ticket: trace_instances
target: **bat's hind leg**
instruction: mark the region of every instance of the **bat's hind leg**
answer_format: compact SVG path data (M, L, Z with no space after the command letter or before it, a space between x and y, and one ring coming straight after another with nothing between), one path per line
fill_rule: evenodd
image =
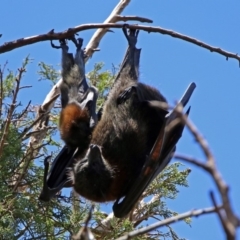
M130 48L134 47L134 49L136 45L139 32L139 30L133 29L129 29L129 32L127 32L127 27L128 25L127 24L123 26L123 32L125 36L128 41L128 43Z

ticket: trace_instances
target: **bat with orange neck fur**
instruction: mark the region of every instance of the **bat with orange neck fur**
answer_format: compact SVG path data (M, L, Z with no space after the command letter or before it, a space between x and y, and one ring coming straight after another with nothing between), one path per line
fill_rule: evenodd
M76 40L74 37L70 39L74 42L76 49L76 54L74 58L72 54L68 52L68 47L65 39L60 40L60 46L56 46L51 42L52 47L62 49L62 79L63 81L60 87L62 109L60 113L59 128L61 137L64 141L66 145L64 146L51 165L50 171L48 172L49 165L48 161L50 157L47 157L44 162L45 167L44 174L44 182L42 191L40 195L39 199L43 201L48 201L53 197L64 187L71 187L71 182L68 176L68 172L73 165L73 155L77 150L78 156L85 154L90 142L92 130L93 130L97 123L98 119L96 112L96 103L98 95L98 90L94 87L89 87L85 77L85 71L84 52L82 49L82 39Z

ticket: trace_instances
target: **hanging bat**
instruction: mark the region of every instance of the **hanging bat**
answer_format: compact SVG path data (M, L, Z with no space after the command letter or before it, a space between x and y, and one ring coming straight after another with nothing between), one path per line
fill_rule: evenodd
M170 161L176 145L182 134L185 125L179 120L175 111L168 112L166 105L166 100L160 92L156 89L147 85L138 82L139 72L140 49L136 49L138 31L130 29L128 34L124 26L123 31L128 41L129 46L119 73L104 105L101 120L93 130L92 137L88 151L84 157L73 156L76 162L71 175L72 180L75 191L85 198L97 202L103 202L116 200L113 206L114 215L120 218L126 216L132 209L143 192L151 182L165 167ZM195 87L195 83L192 83L178 104L186 105ZM185 114L188 115L190 108Z
M49 171L49 160L51 156L45 158L44 163L45 167L44 171L43 188L41 193L39 199L43 201L48 201L53 197L64 187L71 187L72 183L68 177L68 172L71 168L73 164L73 160L72 156L77 154L81 156L87 148L89 143L92 130L100 119L102 114L102 109L98 110L97 117L95 113L97 96L97 89L93 87L89 87L85 78L85 74L84 53L81 48L83 39L78 39L78 43L75 38L71 38L77 48L75 59L71 53L68 53L68 47L65 39L60 40L60 46L56 46L51 42L52 48L62 49L62 74L63 82L60 88L61 96L62 110L60 114L60 131L62 139L64 140L66 144L59 153L54 160ZM120 77L117 75L116 80Z
M98 90L94 87L89 87L86 81L85 74L85 70L84 53L82 49L82 44L83 40L81 39L76 40L75 37L70 38L74 43L76 47L76 54L74 59L72 54L68 52L68 47L65 39L60 40L60 46L56 46L51 42L52 47L62 49L62 76L63 82L60 88L62 111L61 109L59 124L60 134L66 145L62 149L52 163L50 171L48 172L49 165L48 160L51 157L47 157L44 162L45 167L44 174L44 184L39 199L45 201L49 201L58 192L64 187L71 187L71 183L68 177L68 170L73 164L73 159L72 157L74 153L79 156L84 155L89 146L92 131L98 121L96 111L96 103L98 95Z

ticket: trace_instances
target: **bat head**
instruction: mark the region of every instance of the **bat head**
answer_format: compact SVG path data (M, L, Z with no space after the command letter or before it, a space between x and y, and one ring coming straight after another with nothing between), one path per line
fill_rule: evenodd
M107 196L103 195L107 192L106 190L110 188L112 177L112 172L110 168L106 163L102 154L101 149L98 145L91 144L85 156L74 165L74 168L71 174L74 190L82 196L90 200L98 202L105 202Z

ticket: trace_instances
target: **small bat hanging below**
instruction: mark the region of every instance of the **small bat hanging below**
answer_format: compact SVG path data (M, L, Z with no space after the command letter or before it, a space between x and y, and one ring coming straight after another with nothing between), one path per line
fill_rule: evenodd
M60 40L60 46L56 46L51 42L52 47L62 49L62 79L63 81L60 87L62 109L60 115L59 128L61 137L66 144L56 157L51 165L50 171L48 172L50 156L45 159L44 163L45 167L44 174L44 182L42 191L40 195L39 199L43 201L49 201L58 192L65 187L71 187L71 182L68 176L68 172L71 168L73 164L73 156L76 151L79 157L80 156L84 155L89 145L93 128L96 126L98 120L96 112L96 103L98 95L98 90L94 87L89 87L85 77L85 70L84 53L82 49L82 43L83 41L80 37L77 41L74 36L71 39L74 43L76 47L76 54L74 59L72 54L68 52L68 47L64 39Z

